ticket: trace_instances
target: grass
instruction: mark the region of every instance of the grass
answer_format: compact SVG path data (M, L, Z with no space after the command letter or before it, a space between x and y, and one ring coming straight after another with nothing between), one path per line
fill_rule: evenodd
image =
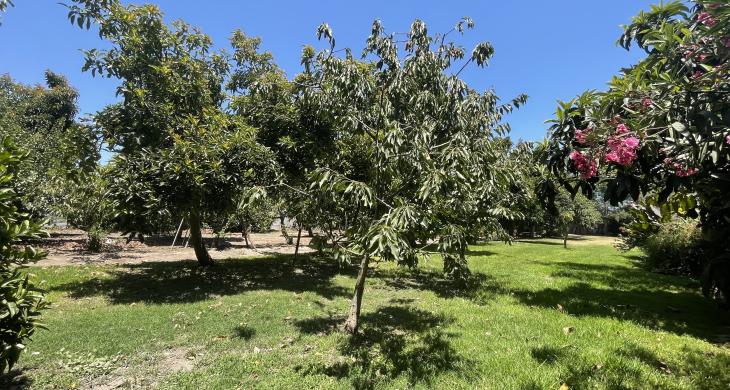
M381 263L367 281L362 320L362 335L352 341L338 330L349 305L355 270L341 270L330 263L307 259L293 266L286 256L224 261L212 269L199 269L194 262L148 263L142 265L34 268L30 271L44 284L54 305L44 318L50 330L38 332L13 374L3 379L5 384L33 388L144 388L177 389L286 388L421 388L556 389L565 383L574 388L601 388L726 389L730 387L730 351L726 344L730 330L728 316L701 296L696 281L650 273L634 265L636 252L625 257L606 244L578 243L566 250L556 241L537 241L526 243L472 246L468 260L474 275L467 284L457 285L441 278L439 261L432 259L413 271Z

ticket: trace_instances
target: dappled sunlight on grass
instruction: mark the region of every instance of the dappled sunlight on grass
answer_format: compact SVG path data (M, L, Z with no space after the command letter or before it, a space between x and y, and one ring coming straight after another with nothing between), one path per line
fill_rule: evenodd
M38 333L21 362L20 370L3 381L26 381L29 388L86 386L104 384L114 377L128 377L128 382L163 388L349 388L400 388L415 387L454 388L558 388L563 382L578 388L728 388L730 353L721 344L730 332L728 315L699 294L696 280L649 273L607 245L560 246L518 242L509 245L498 243L473 246L468 253L472 277L460 283L443 277L436 257L413 270L382 263L370 273L364 299L361 335L351 339L341 331L354 283L354 269L304 255L295 265L289 256L221 261L216 267L204 269L191 262L33 269L55 303L45 318L51 330ZM191 369L170 372L153 364L168 350L187 351ZM76 356L88 356L89 362L106 362L104 368L70 371L60 348Z

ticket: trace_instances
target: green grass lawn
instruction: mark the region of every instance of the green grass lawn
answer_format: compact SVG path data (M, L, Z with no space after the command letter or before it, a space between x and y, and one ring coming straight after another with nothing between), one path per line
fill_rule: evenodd
M44 317L49 330L37 332L17 368L13 382L29 388L87 388L94 384L102 388L221 389L244 388L421 388L556 389L565 383L574 388L686 388L730 389L730 350L722 345L730 333L728 316L700 295L696 281L646 272L634 264L636 253L624 256L608 245L577 244L566 250L555 240L526 243L472 246L468 262L474 275L467 285L458 286L441 278L439 261L433 258L415 270L399 269L389 264L379 264L367 282L363 308L361 337L351 340L339 330L349 306L356 270L340 270L333 264L305 258L295 266L289 257L229 260L209 269L199 269L194 262L163 263L121 266L34 268L30 270L49 292L53 306Z

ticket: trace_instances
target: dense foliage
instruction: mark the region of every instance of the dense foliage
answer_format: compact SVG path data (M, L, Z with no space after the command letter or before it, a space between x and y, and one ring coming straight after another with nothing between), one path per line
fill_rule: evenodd
M607 92L588 92L571 101L560 105L551 131L549 164L552 170L564 178L564 184L573 191L582 190L590 195L598 183L606 183L606 197L616 204L630 196L636 200L651 198L657 207L645 209L649 213L657 213L698 219L705 239L713 252L704 259L702 270L705 293L721 299L730 295L730 261L728 237L730 233L730 199L726 195L730 189L730 27L730 3L714 0L701 0L690 10L684 3L676 1L666 2L636 16L618 42L627 49L633 44L646 51L647 57L612 80Z
M235 208L238 198L245 188L272 184L275 179L276 168L272 153L256 142L256 131L228 113L225 87L231 75L247 74L245 70L235 69L236 57L223 52L213 52L211 38L180 20L166 26L158 8L154 5L126 6L117 1L77 1L69 9L69 19L81 26L97 23L100 37L110 42L111 49L86 51L85 71L121 80L118 92L122 101L103 110L95 117L107 143L118 154L111 163L109 191L119 216L117 221L125 231L149 233L156 227L152 224L163 216L169 221L174 216L185 216L190 228L192 244L199 262L205 265L213 263L202 240L201 225L203 216L229 213Z
M40 313L47 305L42 292L30 283L29 275L20 273L18 269L22 265L41 259L44 254L35 250L32 246L22 245L21 240L40 237L43 233L39 224L31 220L28 214L22 210L21 197L14 191L14 183L21 169L21 161L28 156L16 148L9 139L5 138L0 146L0 374L15 364L25 347L24 343L32 336L37 328L43 326L38 322Z
M100 147L94 129L76 121L78 92L70 86L63 76L47 71L45 75L47 87L37 86L29 86L14 82L9 76L0 76L0 138L10 137L19 147L28 152L28 156L19 163L19 174L13 183L15 192L22 198L22 205L34 215L40 217L62 214L61 207L79 180L79 176L94 169L98 159Z
M459 78L460 71L449 73L466 56L461 69L472 63L485 67L494 52L488 43L479 44L468 56L463 48L447 39L449 34L429 35L425 24L417 19L412 25L402 49L394 34L387 34L379 21L375 21L361 60L356 60L348 49L339 57L331 29L325 23L318 28L318 37L329 42L329 48L318 53L306 47L301 58L306 71L296 79L302 85L301 100L333 122L329 141L331 157L325 164L319 164L310 176L310 188L314 196L331 205L327 210L341 210L339 221L348 221L339 229L331 229L328 243L335 258L341 261L361 260L350 316L345 325L347 331L356 333L366 275L371 261L392 261L412 266L429 253L429 244L435 240L437 252L443 256L445 272L453 277L464 278L468 272L465 255L468 240L481 231L500 231L499 217L508 217L510 172L500 164L496 137L508 130L502 122L503 115L524 102L525 96L517 97L512 104L500 105L492 90L479 94ZM459 22L451 32L462 33L474 24L468 18Z

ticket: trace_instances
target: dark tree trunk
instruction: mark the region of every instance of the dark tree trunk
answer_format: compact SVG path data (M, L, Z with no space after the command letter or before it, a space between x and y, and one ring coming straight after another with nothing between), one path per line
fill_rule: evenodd
M307 226L309 227L305 228L307 229L308 236L310 237L314 237L314 235L312 227Z
M250 230L251 230L249 225L244 225L242 231L242 235L245 241L247 247L251 249L256 249L250 235Z
M299 250L301 237L302 233L302 227L300 226L299 225L298 232L296 243L294 256L294 260L296 260L297 259Z
M214 263L212 259L208 253L203 241L201 227L200 217L197 210L191 210L189 215L190 233L190 243L192 244L197 260L201 266L208 266Z
M565 248L567 249L568 230L568 229L567 225L564 229L563 239L564 247Z
M359 325L359 316L360 316L362 300L367 272L369 263L369 256L365 255L361 263L360 269L357 277L353 299L351 305L350 313L345 323L344 327L345 331L353 335L357 334Z

